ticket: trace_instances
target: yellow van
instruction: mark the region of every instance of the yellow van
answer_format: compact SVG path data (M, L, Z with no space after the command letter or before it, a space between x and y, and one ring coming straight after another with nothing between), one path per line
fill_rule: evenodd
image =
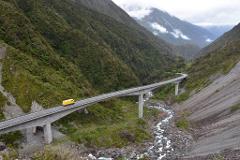
M73 99L67 99L69 100L64 100L62 103L63 106L66 106L71 105L75 103L75 100Z

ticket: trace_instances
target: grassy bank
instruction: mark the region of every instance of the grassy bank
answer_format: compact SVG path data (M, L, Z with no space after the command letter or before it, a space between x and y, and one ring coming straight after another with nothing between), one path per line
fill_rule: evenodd
M81 113L75 113L59 121L56 125L59 126L60 130L68 136L72 140L78 143L82 143L89 147L103 147L107 148L112 147L122 147L132 143L138 143L142 142L151 138L149 127L147 123L150 119L157 116L159 112L155 110L144 109L144 119L140 120L138 117L138 109L137 104L129 101L119 100L114 100L103 104L104 106L100 104L95 106L89 107L89 114Z

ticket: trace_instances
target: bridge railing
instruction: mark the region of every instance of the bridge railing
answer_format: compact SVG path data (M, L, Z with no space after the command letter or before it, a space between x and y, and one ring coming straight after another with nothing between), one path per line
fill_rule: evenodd
M20 128L19 126L23 125L23 128L29 127L38 126L39 122L35 122L36 121L40 119L46 119L52 116L56 118L52 118L50 122L49 121L43 126L48 126L46 127L47 132L51 133L49 130L49 123L51 123L77 110L83 109L90 105L103 101L113 98L127 96L139 96L139 118L143 118L143 107L144 103L143 98L144 94L166 84L175 83L176 85L175 89L175 93L177 96L178 92L179 83L189 75L185 74L180 74L181 76L176 78L157 83L152 84L144 86L132 88L124 90L108 93L93 97L85 99L78 101L74 104L67 107L60 106L44 110L37 112L30 113L25 115L10 119L0 122L0 135L3 131L5 133L8 131L13 131L15 126L18 130ZM51 141L51 138L47 137L46 138L49 143L49 138ZM62 114L61 116L54 116L58 114ZM26 124L30 123L31 121L31 126ZM33 123L34 120L35 123Z

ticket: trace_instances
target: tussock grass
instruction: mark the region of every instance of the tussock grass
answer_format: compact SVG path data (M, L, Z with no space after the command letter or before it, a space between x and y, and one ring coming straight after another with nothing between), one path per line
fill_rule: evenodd
M231 113L235 112L239 110L240 110L240 104L237 104L233 106L230 108Z
M104 148L113 147L122 147L132 143L139 143L150 139L151 137L148 124L147 122L152 118L157 116L159 112L155 110L144 109L144 119L139 121L138 116L138 108L136 104L128 101L115 100L110 102L106 107L100 105L96 105L89 108L89 114L85 115L84 113L75 113L59 121L57 124L62 132L68 135L70 139L78 143L82 143L89 147L106 147Z

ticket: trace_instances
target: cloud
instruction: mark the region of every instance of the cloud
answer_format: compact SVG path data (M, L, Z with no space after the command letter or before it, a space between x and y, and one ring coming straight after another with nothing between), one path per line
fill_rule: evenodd
M126 9L126 7L133 6L139 6L145 8L153 7L166 11L175 16L181 19L197 24L202 24L225 25L234 25L240 22L240 0L203 0L199 1L191 0L113 0L114 2L124 9Z
M154 29L160 32L161 33L168 33L167 29L159 24L157 23L152 23L151 25L153 29Z
M147 9L139 9L135 10L127 11L130 16L138 19L141 19L148 15L152 12L150 9L146 8Z

